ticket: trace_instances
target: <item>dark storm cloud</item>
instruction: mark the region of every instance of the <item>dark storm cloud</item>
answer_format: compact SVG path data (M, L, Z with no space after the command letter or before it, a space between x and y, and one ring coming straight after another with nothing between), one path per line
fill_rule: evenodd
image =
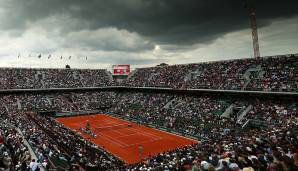
M65 44L65 46L71 48L71 47L80 48L85 48L91 51L101 50L110 51L116 51L131 52L129 51L137 52L145 50L151 50L155 47L154 46L151 42L143 40L141 37L136 34L129 33L128 31L124 30L119 30L111 28L107 28L105 29L101 29L94 31L86 31L74 32L74 34L70 33L66 38L68 40ZM68 43L70 42L75 42L74 44Z
M27 29L28 23L32 23L52 16L59 17L68 16L77 20L77 24L70 26L62 23L58 23L57 27L61 27L63 35L69 32L84 30L94 30L106 27L114 27L118 29L123 29L140 34L150 40L162 44L187 45L199 43L208 43L225 34L234 31L249 28L249 21L247 12L244 8L241 0L4 0L3 6L8 14L4 24L0 25L0 29ZM277 19L291 17L298 14L297 5L298 7L298 1L288 0L281 1L273 0L258 0L256 5L259 28L265 26Z

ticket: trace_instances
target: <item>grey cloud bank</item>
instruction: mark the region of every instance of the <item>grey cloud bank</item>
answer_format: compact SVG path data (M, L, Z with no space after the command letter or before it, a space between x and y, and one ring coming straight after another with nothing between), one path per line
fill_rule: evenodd
M111 0L107 1L101 0L90 0L86 1L72 0L0 0L0 50L1 66L50 67L62 67L66 62L78 67L102 68L117 63L131 63L137 66L154 65L160 62L177 63L185 63L184 56L192 62L210 60L218 60L230 58L249 57L251 53L251 42L248 15L240 0L221 1L217 0L190 0L186 1L174 0ZM257 12L262 56L274 53L293 53L298 52L298 48L292 44L298 43L297 37L298 33L297 29L298 15L298 1L273 1L259 0L257 4ZM78 61L70 61L60 62L56 66L54 60L39 64L35 62L30 62L31 58L23 62L16 58L17 53L26 54L35 54L42 53L46 55L51 54L58 56L89 56L89 60L83 65Z

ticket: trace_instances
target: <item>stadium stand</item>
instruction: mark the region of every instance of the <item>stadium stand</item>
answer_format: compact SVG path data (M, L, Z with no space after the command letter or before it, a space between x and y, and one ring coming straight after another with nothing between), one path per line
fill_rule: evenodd
M298 60L297 55L293 55L271 56L258 59L243 59L202 63L169 66L165 65L154 67L137 69L135 73L122 83L114 82L110 74L107 70L72 69L36 69L14 68L0 68L0 89L32 89L55 88L69 88L92 87L97 87L117 85L136 87L166 87L178 89L209 89L232 90L247 90L270 91L286 91L290 92L297 91L298 84L297 75Z
M241 91L237 94L226 94L225 90L242 90L269 92L284 92L296 94L298 86L298 55L284 55L257 59L244 59L182 65L152 67L139 69L120 85L131 87L168 87L173 89L167 92L151 89L147 90L135 89L125 91L115 88L110 89L66 91L62 90L47 90L51 88L109 87L116 84L106 70L52 69L36 69L0 68L0 87L1 91L0 100L0 170L34 170L38 167L48 170L182 170L215 170L220 171L235 170L270 170L293 171L298 170L298 105L296 96L283 95L244 94ZM145 158L138 163L128 164L109 152L61 124L52 117L36 114L40 111L50 111L70 113L87 113L94 110L147 126L199 140L201 143L186 146ZM222 93L186 93L187 89L217 89L224 90ZM42 91L33 90L21 92L12 89L46 89ZM38 159L34 162L26 141ZM185 91L177 93L175 89L182 89Z
M90 87L96 87L112 85L113 81L109 75L108 71L101 69L97 70L83 69L37 69L15 68L0 68L0 89L33 89L56 88L67 88Z
M25 170L29 164L31 160L30 161L31 157L29 152L23 141L23 138L17 131L14 127L9 125L7 122L2 120L0 126L0 152L1 156L0 157L1 161L0 162L0 169L3 170L15 169L18 170Z
M62 167L70 169L77 167L89 168L94 166L100 170L132 169L145 170L151 167L151 170L186 170L196 167L204 169L214 167L221 169L236 167L242 169L246 167L252 167L258 171L268 167L295 167L293 158L298 149L297 138L297 102L293 101L263 100L257 99L247 100L214 96L197 96L131 92L127 93L104 92L66 93L47 93L35 95L28 94L14 95L5 95L1 97L3 118L22 130L24 136L32 146L37 154L39 162L44 160L44 166L50 168ZM49 117L40 116L30 112L24 112L40 108L52 109L49 104L56 104L53 109L60 111L69 110L69 111L90 110L94 109L92 102L107 101L113 104L106 112L117 114L135 120L146 125L153 124L161 128L165 128L169 131L174 131L186 136L198 137L202 143L177 149L173 151L165 152L134 165L126 165L118 159L101 148L84 139L70 130ZM247 122L246 120L258 120L267 124L263 129L251 129L247 131L238 131ZM246 113L245 119L238 122L238 118L251 104L252 106ZM231 106L233 110L223 117L223 115ZM293 129L288 130L289 126ZM53 99L48 101L44 99Z
M131 77L125 81L124 85L135 87L160 87L201 89L241 90L249 90L272 91L297 91L297 81L298 55L285 55L283 56L273 56L256 59L244 59L203 63L179 65L144 68L137 69L137 72Z

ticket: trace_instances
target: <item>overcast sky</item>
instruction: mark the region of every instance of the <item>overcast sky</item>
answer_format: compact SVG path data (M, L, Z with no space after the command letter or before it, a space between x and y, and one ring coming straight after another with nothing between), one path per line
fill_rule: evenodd
M251 33L248 14L241 0L0 0L0 67L63 67L68 64L75 68L110 68L112 64L130 64L134 67L151 66L164 62L171 64L189 63L249 57L253 56ZM298 0L258 0L256 6L259 35L260 51L262 56L293 53L298 53ZM41 59L36 57L41 54Z

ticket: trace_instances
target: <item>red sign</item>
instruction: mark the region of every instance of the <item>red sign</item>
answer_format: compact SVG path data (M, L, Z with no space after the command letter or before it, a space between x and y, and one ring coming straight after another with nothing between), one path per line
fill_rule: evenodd
M129 75L130 71L130 65L126 64L120 64L118 65L113 65L112 68L113 71L113 75Z

